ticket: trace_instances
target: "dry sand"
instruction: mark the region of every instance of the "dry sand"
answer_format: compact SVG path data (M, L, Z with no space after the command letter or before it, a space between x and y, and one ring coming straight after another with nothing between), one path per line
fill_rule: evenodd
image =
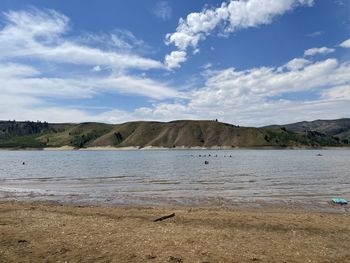
M111 208L97 207L80 207L65 205L35 203L1 202L0 207L0 262L173 262L340 262L350 262L350 217L348 213L341 214L309 213L304 211L273 209L250 210L246 209L231 210L220 208L176 208L116 207ZM158 217L175 212L175 217L159 222L152 222Z

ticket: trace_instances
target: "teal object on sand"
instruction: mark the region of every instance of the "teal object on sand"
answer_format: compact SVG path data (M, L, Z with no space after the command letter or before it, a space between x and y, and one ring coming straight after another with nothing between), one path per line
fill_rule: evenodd
M343 204L348 204L348 201L342 198L333 198L332 201L333 203L338 204L345 205Z

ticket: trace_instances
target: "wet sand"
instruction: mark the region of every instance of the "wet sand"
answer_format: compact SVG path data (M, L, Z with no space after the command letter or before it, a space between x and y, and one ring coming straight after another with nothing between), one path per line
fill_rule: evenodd
M151 207L130 207L126 206L110 207L92 207L26 202L0 202L0 262L199 262L343 262L350 262L350 214L345 210L341 213L329 213L311 212L296 209L268 208L255 209L243 208L230 209L226 208L201 208L177 207L173 208ZM157 218L175 212L175 217L159 222L152 222Z

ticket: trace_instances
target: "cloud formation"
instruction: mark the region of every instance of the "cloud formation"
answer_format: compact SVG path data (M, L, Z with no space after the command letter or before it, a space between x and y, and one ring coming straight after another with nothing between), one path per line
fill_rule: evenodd
M159 99L178 96L177 92L167 85L156 81L127 74L126 69L141 69L163 68L162 64L158 61L142 57L127 51L133 49L132 45L140 46L144 42L138 39L131 33L127 31L114 31L107 40L105 35L85 35L74 41L65 35L69 29L69 19L64 15L53 10L45 10L31 9L26 11L12 11L4 13L5 23L0 30L0 76L2 83L0 90L15 91L19 93L34 93L41 96L58 95L69 97L81 96L86 97L103 90L134 94ZM56 68L63 64L69 64L77 67L78 72L83 71L81 76L77 75L69 78L63 76L45 77L47 68L40 70L31 65L44 62ZM93 43L102 41L108 45L118 46L117 49L107 51L101 48L91 47L78 41ZM109 75L85 77L88 72L84 71L84 66L90 66L90 72L99 72L103 69L108 68L113 71ZM63 70L55 70L56 75ZM29 58L31 66L26 65ZM16 63L11 61L21 61Z
M302 58L296 58L278 67L259 67L241 71L231 68L217 70L210 68L205 70L205 84L184 94L172 93L173 99L169 101L155 101L151 107L143 107L128 111L117 109L104 110L99 113L92 113L86 109L82 109L76 106L72 107L59 107L49 104L38 94L48 96L54 95L62 97L67 96L72 98L86 96L94 96L95 92L101 92L90 85L85 85L83 79L79 83L72 80L61 83L57 80L52 80L44 85L34 81L31 87L28 83L23 88L12 90L13 85L20 86L16 83L2 86L0 102L0 119L7 119L9 115L21 119L37 119L53 121L101 121L115 123L136 120L160 120L167 121L177 119L216 119L241 125L261 126L273 123L284 123L321 118L338 118L343 117L344 112L350 112L350 66L348 62L341 63L335 58L313 61ZM156 83L149 79L144 80L121 76L101 81L97 86L105 86L109 91L120 84L130 83L125 87L125 93L137 88L142 84L145 93L155 94L159 93L154 86ZM15 64L0 67L0 78L8 78L20 79L32 77L37 80L40 73L32 68ZM163 96L170 94L175 90L167 91L162 86ZM18 71L7 70L8 66ZM65 91L61 86L68 87ZM309 99L305 94L312 95ZM88 79L87 83L94 83ZM301 93L303 98L298 98ZM51 91L48 87L53 87Z
M307 34L308 37L315 37L320 36L324 34L324 31L317 31Z
M136 55L131 53L112 50L108 51L80 43L76 39L75 41L65 36L69 29L69 19L64 15L53 10L48 10L44 11L36 9L22 11L11 11L4 14L5 21L5 25L0 32L0 51L2 55L2 59L17 58L34 58L56 63L75 64L79 65L106 66L117 70L124 69L143 69L162 68L163 66L161 62Z
M165 60L164 62L167 68L172 69L180 67L180 64L186 61L186 52L184 51L172 51L171 53L165 56Z
M350 39L343 41L340 45L340 47L346 48L350 48Z
M172 9L170 5L167 1L163 0L158 2L155 8L154 13L157 17L162 19L163 20L167 20L171 18L172 13Z
M71 99L89 99L102 94L130 94L144 97L155 100L162 100L172 98L183 98L184 95L165 82L130 73L131 70L165 69L161 62L140 56L134 52L135 48L143 44L142 40L137 40L133 34L127 31L115 31L110 34L99 35L87 34L79 35L73 38L68 36L69 31L71 30L68 17L53 10L47 10L29 9L31 10L11 11L3 14L3 24L0 28L0 82L0 106L0 119L7 119L9 115L18 118L63 121L63 116L67 117L67 121L80 117L84 120L92 118L89 114L77 109L68 109L64 106L59 107L55 105L55 101L64 101L67 105ZM99 47L99 43L105 43L104 48Z
M181 92L172 84L152 78L152 72L145 70L172 68L179 67L187 58L187 51L192 44L187 45L185 40L184 48L179 47L165 57L165 66L159 61L147 58L134 51L145 44L128 31L116 31L100 35L88 34L70 36L70 23L67 17L55 11L33 9L28 11L11 12L5 13L4 23L0 30L0 94L0 119L45 120L52 122L68 122L95 121L115 123L136 120L213 119L244 125L257 125L315 119L344 117L344 112L350 112L350 62L333 58L321 59L315 54L331 54L335 50L326 47L312 48L305 51L307 57L298 57L277 66L255 67L244 70L239 70L232 67L218 69L210 63L203 66L197 78L203 77L187 90ZM311 4L313 1L273 1L278 7L269 12L255 11L259 14L250 14L245 17L243 12L236 28L231 30L231 17L221 21L213 28L205 23L199 26L208 29L208 35L220 24L224 34L242 28L269 23L273 17L297 6ZM92 110L88 107L83 107L78 103L103 95L112 95L116 93L147 97L147 106L129 110L122 110L117 106ZM256 4L257 0L235 2L238 6L242 5L249 10L248 4ZM222 12L207 8L201 13L210 18L209 9L216 14ZM232 2L227 2L221 6L227 9ZM197 35L207 36L201 28ZM339 46L347 47L348 39ZM198 42L194 43L194 50L198 49ZM58 101L65 101L61 105Z
M329 54L334 52L336 50L333 48L322 47L318 48L313 48L305 50L304 55L305 56L313 56L319 54L324 55Z
M222 121L244 125L256 125L261 126L273 123L279 124L304 120L311 120L319 118L339 118L344 116L344 112L350 112L350 66L348 62L340 63L337 59L333 58L317 61L313 61L302 58L297 58L277 67L261 67L240 71L233 68L218 70L205 70L206 81L204 86L190 92L188 102L162 103L154 105L154 108L143 109L143 112L147 112L147 118L170 120L176 118L189 118L218 119Z
M298 6L305 5L309 6L313 4L313 0L281 0L277 1L273 0L253 0L239 1L231 0L222 3L220 7L214 8L205 8L200 12L187 14L186 19L180 19L177 29L174 33L168 33L166 36L166 44L173 44L181 51L187 53L187 49L190 47L197 49L199 42L203 40L212 33L220 26L221 32L219 33L228 34L238 30L262 25L271 23L274 17L281 15L290 10ZM176 68L180 64L174 64Z

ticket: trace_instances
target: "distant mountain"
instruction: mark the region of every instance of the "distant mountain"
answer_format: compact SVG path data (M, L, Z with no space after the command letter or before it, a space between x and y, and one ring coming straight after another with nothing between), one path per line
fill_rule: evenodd
M37 148L71 146L75 148L98 147L110 146L115 147L164 147L168 148L183 147L187 148L194 147L217 148L254 147L312 147L335 146L350 146L350 119L340 119L341 120L305 122L283 125L274 125L261 128L241 127L230 124L213 121L204 121L183 120L168 122L147 122L143 121L118 124L90 123L70 124L53 124L37 122L0 121L0 148Z
M288 131L293 132L300 134L308 134L320 137L331 138L335 139L335 140L344 144L349 144L350 138L350 118L342 118L344 119L330 120L325 120L305 121L291 124L283 125L278 125L268 126L264 128L284 128Z

